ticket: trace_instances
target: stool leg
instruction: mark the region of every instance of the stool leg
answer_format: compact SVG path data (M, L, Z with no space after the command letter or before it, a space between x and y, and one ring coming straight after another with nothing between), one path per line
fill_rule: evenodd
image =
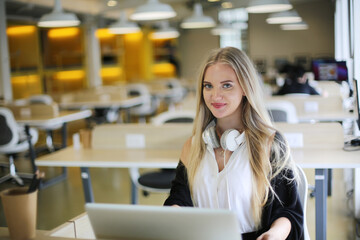
M10 170L10 174L11 178L15 178L14 179L19 185L23 186L24 184L23 180L17 175L14 162L12 154L10 157L9 155Z

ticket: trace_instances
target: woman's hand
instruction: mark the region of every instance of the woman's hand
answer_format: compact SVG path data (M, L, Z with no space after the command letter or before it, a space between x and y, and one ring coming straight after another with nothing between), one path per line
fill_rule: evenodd
M285 240L289 234L291 229L291 224L290 220L284 217L282 217L274 221L269 230L258 237L257 240Z

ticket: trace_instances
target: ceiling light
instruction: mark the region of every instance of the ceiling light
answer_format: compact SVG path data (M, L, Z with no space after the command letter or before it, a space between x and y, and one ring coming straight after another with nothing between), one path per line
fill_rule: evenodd
M107 6L112 7L113 7L117 5L117 1L113 0L108 0L107 5Z
M226 9L234 7L232 6L234 5L230 2L224 2L221 4L222 8Z
M130 19L136 21L162 20L167 19L177 16L176 15L176 13L170 5L161 3L156 0L148 0L146 4L142 5L135 9L134 13L130 16Z
M156 31L151 34L150 38L153 39L171 39L179 37L180 34L179 33L177 29L170 27L168 22L167 21L163 21L161 22L160 23L160 28Z
M109 26L109 31L114 34L125 34L138 32L141 30L137 24L133 22L129 22L127 19L126 13L123 11L121 13L118 21L114 23Z
M298 23L286 24L280 25L280 28L283 30L307 30L309 28L307 24L305 22L302 22Z
M247 8L246 6L246 10L250 13L264 13L275 12L284 11L292 9L292 5L290 4L288 0L250 0L250 1Z
M222 23L218 25L215 28L211 29L211 33L214 35L225 35L234 33L237 30L231 25L227 23Z
M210 17L206 16L203 15L203 11L202 6L200 3L195 3L194 7L194 11L192 16L186 19L181 23L181 27L186 29L201 28L206 28L213 27L216 25L214 20Z
M296 11L292 10L293 11L287 11L275 13L270 14L266 21L269 24L276 24L293 23L297 23L302 21L302 19L298 14Z
M76 26L80 24L80 22L74 13L64 13L62 8L61 5L61 0L55 0L54 8L52 12L48 14L43 15L40 19L38 23L39 28L40 27L65 27Z

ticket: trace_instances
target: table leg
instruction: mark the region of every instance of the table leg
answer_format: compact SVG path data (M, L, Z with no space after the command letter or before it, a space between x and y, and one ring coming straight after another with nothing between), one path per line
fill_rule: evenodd
M134 184L132 180L131 183L131 204L137 204L138 202L138 190L135 184L135 182Z
M328 182L327 180L328 184L328 189L327 196L331 196L332 194L332 181L333 171L332 169L328 169Z
M85 200L86 203L94 202L94 198L92 188L90 175L89 168L87 167L81 167L81 175L83 187Z
M66 148L67 144L67 124L65 121L62 126L61 133L62 131L62 148Z
M315 169L315 197L316 219L316 240L326 240L327 220L327 193L328 169Z
M57 183L63 181L67 179L67 169L66 167L62 167L62 172L61 174L46 181L42 181L40 184L40 189L44 189ZM62 148L66 148L67 146L67 124L65 121L62 126L61 132L62 134Z

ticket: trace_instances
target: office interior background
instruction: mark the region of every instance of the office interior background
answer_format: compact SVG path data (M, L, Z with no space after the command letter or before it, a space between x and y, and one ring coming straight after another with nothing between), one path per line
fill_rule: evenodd
M137 7L147 2L143 0L63 0L59 1L37 0L0 0L0 102L10 102L40 94L47 94L60 101L62 95L83 89L105 85L123 84L158 81L175 78L194 92L199 66L209 51L218 47L235 46L245 51L253 61L267 86L275 87L280 67L287 63L300 64L311 73L311 62L316 59L333 59L346 62L348 70L348 83L350 89L354 89L353 79L360 79L360 3L356 0L289 0L293 7L306 25L302 30L283 30L279 24L267 24L268 13L249 13L245 10L250 1L226 0L215 1L197 0L164 0L159 2L170 4L177 14L175 17L162 21L136 21L128 19ZM75 14L81 25L64 28L41 27L37 25L42 16L49 13L53 10L55 2L61 3L62 11ZM198 3L202 6L203 15L210 17L214 20L215 26L208 28L185 29L180 25L193 14ZM112 33L108 28L121 19L136 24L140 29L138 33L120 34ZM170 27L178 32L178 36L156 39L154 33L165 27ZM54 225L81 213L81 203L70 214L61 213L59 220L54 220ZM351 228L344 239L356 239L356 223L350 221ZM213 30L224 23L227 31L215 34ZM55 226L42 223L41 228L49 229ZM163 195L160 200L155 198L156 205L164 199ZM71 208L71 200L67 200L67 208ZM39 213L45 223L45 213ZM145 196L141 201L149 203ZM51 211L50 204L46 211Z

